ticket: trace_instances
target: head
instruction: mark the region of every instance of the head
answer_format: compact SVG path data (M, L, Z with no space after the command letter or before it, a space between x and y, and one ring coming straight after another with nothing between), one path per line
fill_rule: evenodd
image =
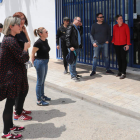
M67 26L69 25L70 19L68 17L64 17L63 20L64 25Z
M0 32L2 32L3 26L2 22L1 24L0 22Z
M21 12L16 12L13 16L13 17L17 17L21 19L21 27L25 26L24 25L28 26L28 21L25 15Z
M79 17L75 17L73 23L74 24L77 26L80 26L81 24L81 18Z
M118 24L121 25L123 24L123 19L122 15L117 15L115 18Z
M3 30L2 31L4 35L9 35L10 34L15 35L20 33L20 22L21 22L20 18L9 16L11 17L7 17L4 22Z
M97 21L99 22L103 22L104 21L104 17L102 13L97 13L99 14L96 14Z
M49 37L48 36L48 32L44 27L40 27L40 28L34 30L34 35L37 36L45 38Z

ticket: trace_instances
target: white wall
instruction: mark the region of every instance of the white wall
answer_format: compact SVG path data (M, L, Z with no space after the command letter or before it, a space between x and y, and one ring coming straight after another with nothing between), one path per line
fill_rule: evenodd
M29 51L30 51L31 54L32 47L34 43L38 38L33 35L33 30L39 27L44 27L48 30L49 34L48 40L51 48L50 54L50 58L56 58L56 37L55 33L56 29L55 24L55 0L3 0L2 4L1 2L0 5L0 23L3 23L5 18L9 16L11 16L16 12L23 12L26 16L28 20L29 25L27 26L27 30L29 34L29 36L31 40L32 45Z

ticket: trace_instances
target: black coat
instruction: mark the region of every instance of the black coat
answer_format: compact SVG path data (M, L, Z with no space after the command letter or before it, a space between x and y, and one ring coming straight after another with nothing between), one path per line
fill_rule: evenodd
M65 41L66 39L66 44L67 48L69 48L74 47L75 49L80 48L82 48L82 40L83 28L81 25L78 29L80 33L81 39L81 44L79 47L78 42L78 33L73 24L72 24L68 26L66 32L66 36Z

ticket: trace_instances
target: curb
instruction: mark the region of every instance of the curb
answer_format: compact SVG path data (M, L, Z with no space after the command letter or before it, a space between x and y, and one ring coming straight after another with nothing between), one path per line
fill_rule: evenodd
M135 112L128 109L123 108L112 104L106 102L95 98L93 97L91 98L90 96L82 94L78 92L62 87L55 84L53 84L49 82L46 81L45 83L45 87L46 86L55 90L59 90L60 92L65 93L72 96L76 97L82 100L88 101L89 102L103 107L113 111L117 112L121 114L135 119L140 120L140 113ZM36 77L35 77L28 75L28 77L31 81L32 80L36 81Z

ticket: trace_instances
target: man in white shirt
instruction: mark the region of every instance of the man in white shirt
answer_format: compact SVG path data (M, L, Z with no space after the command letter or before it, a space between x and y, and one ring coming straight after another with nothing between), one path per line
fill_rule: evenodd
M3 26L0 22L0 45L1 47L2 40L4 35L1 33L2 31Z

